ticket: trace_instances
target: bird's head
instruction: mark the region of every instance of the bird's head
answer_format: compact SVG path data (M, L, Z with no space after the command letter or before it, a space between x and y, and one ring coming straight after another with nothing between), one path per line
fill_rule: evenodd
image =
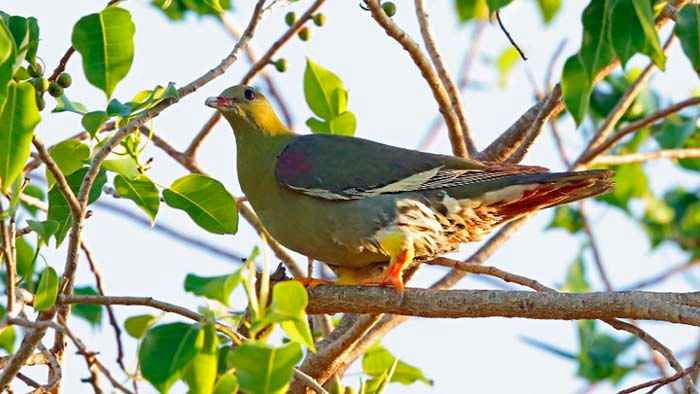
M205 104L210 107L217 109L231 124L236 134L243 133L254 130L268 134L276 134L290 132L279 119L271 105L263 94L257 89L244 85L237 85L226 89L218 96L210 97L206 99Z

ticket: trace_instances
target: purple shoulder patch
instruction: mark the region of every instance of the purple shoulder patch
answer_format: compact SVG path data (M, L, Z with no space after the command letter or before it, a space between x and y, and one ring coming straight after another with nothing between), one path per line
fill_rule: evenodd
M290 177L294 177L300 174L308 173L312 170L312 166L306 161L306 157L302 152L294 151L285 151L278 159L276 171L278 176L283 181L289 180Z

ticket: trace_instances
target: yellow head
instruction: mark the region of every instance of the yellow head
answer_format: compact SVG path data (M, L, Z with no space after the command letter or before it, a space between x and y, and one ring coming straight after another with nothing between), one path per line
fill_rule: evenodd
M269 135L274 135L284 133L289 133L289 131L280 120L277 116L272 107L264 95L256 89L245 85L238 85L226 89L218 96L208 98L204 103L208 106L217 109L231 124L236 134L244 133L248 131L257 131Z

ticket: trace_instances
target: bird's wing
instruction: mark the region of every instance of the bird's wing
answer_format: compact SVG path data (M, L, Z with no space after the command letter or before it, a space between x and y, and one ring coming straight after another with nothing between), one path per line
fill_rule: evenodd
M514 174L547 171L540 167L535 167L493 163L485 163L449 156L433 154L399 148L363 139L339 136L315 134L297 137L289 143L278 157L276 165L276 177L282 185L301 193L329 200L349 200L366 198L382 194L439 189L478 183Z

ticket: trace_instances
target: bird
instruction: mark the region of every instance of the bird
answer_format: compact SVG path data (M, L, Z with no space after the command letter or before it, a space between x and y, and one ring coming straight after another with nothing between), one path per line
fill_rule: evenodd
M403 273L406 269L456 250L462 243L478 241L498 226L538 210L575 201L607 192L613 188L612 170L591 170L575 172L549 172L546 168L498 162L486 162L401 148L355 137L327 134L297 134L284 125L263 93L250 86L238 85L225 89L220 95L207 98L204 105L217 109L230 124L235 137L237 154L236 165L240 186L247 199L272 237L286 247L329 266L337 276L335 284L392 287L401 293L404 289ZM304 284L314 286L325 282L311 278L300 278Z

